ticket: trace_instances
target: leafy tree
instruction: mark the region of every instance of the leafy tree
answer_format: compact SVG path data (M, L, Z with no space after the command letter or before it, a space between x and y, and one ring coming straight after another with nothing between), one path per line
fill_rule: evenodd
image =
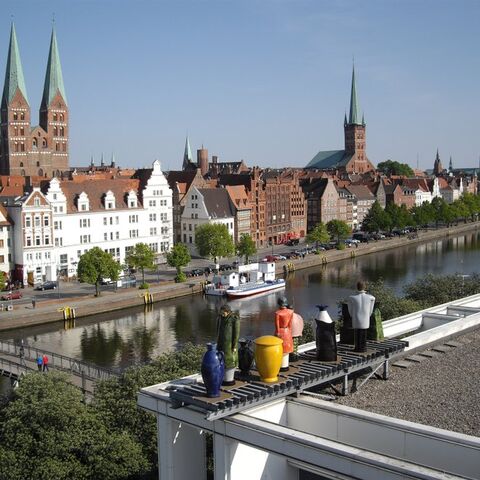
M363 230L371 233L389 229L391 224L391 220L388 214L380 205L378 201L375 201L370 209L364 218L362 225Z
M100 295L99 285L102 278L110 278L113 280L117 280L121 269L121 267L110 254L98 247L93 247L81 256L78 265L77 275L78 274L79 281L95 285L96 291L96 296Z
M459 275L438 275L428 274L403 287L405 298L419 303L425 308L449 302L464 297L480 293L480 275L473 274L466 278Z
M469 207L465 201L461 198L455 201L454 201L452 205L451 206L453 210L453 214L455 219L457 220L462 219L466 223L470 215L470 211Z
M213 224L206 224L198 227L195 232L195 243L201 257L205 257L216 258L227 257L234 254L235 250L233 240L226 225L215 223Z
M148 463L142 452L141 447L127 432L107 430L104 421L90 406L83 403L80 390L69 383L66 375L51 371L48 375L30 374L23 378L13 395L11 402L3 409L0 422L0 480L22 480L26 478L34 478L40 480L92 480L100 478L110 480L129 477L133 475L146 473Z
M335 219L328 222L326 226L327 230L331 237L336 238L338 244L340 244L340 240L345 239L351 234L351 229L349 225L345 222L340 220Z
M138 409L137 402L137 394L141 388L199 372L204 351L204 347L187 344L182 347L182 350L163 354L148 365L128 368L120 377L100 382L97 387L93 404L94 410L104 421L109 430L117 433L124 432L141 444L143 449L142 455L149 461L148 469L153 470L157 463L157 429L155 417L148 413Z
M475 195L466 191L461 198L464 203L467 207L472 221L474 221L480 212L480 195Z
M7 273L3 271L0 271L0 286L2 290L5 286L7 281Z
M396 161L388 160L381 162L377 165L377 170L382 172L388 176L394 175L410 177L414 177L415 175L413 170L408 164L400 163Z
M172 267L176 268L177 273L175 281L179 282L183 282L186 278L185 274L181 270L181 268L186 266L191 260L191 256L188 249L186 245L181 243L177 243L166 256L167 264Z
M319 222L312 230L311 232L307 234L306 241L309 243L315 243L317 248L319 243L324 243L329 241L330 237L329 233L326 226L323 222Z
M419 206L414 206L410 211L413 221L414 225L421 227L427 225L434 220L434 213L431 205L429 202L425 202Z
M254 255L257 251L255 243L249 234L241 234L240 239L237 245L237 251L239 255L245 257L245 263L248 263L250 257Z
M155 254L152 250L147 244L143 243L137 243L129 253L126 260L128 264L136 268L141 269L142 275L142 285L145 286L145 268L155 268Z

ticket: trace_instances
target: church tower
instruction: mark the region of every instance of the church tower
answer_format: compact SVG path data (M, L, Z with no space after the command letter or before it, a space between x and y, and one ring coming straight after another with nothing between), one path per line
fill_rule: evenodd
M433 173L436 177L437 176L441 175L444 171L444 169L439 156L439 152L437 148L436 157L434 163Z
M51 150L51 164L47 170L52 170L54 176L57 171L69 170L69 158L68 154L69 148L69 113L57 43L55 29L52 27L50 46L42 98L39 116L40 122L40 126L46 134L47 147Z
M0 117L1 121L0 142L0 174L22 175L24 164L28 163L28 151L30 147L30 110L16 35L14 24L12 22L3 93L1 103Z
M366 126L364 116L360 116L360 110L356 87L355 70L353 66L352 73L352 79L350 105L348 120L345 114L344 127L345 149L345 155L352 158L347 164L347 171L354 173L364 173L375 169L366 156Z

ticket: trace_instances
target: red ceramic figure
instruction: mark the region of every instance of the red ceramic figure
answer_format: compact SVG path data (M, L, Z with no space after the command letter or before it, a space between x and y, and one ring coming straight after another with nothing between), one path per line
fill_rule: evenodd
M289 367L289 355L293 350L292 323L292 319L294 313L292 309L288 308L288 300L284 297L280 297L277 302L280 308L275 313L275 335L283 340L283 354L281 371L287 371Z

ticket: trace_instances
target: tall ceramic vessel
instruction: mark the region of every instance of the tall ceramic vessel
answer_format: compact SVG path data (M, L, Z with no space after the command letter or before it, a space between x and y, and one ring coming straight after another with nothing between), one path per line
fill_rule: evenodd
M220 387L222 383L224 375L224 353L216 350L216 344L208 343L207 346L207 350L203 357L201 368L202 378L207 392L207 396L212 398L220 396Z
M283 340L277 337L268 335L260 337L255 340L255 357L256 367L263 382L272 383L278 381L278 374L282 365L283 349Z
M337 360L337 351L336 338L335 325L328 313L327 309L328 305L316 305L319 309L318 317L316 320L316 360L331 362Z
M254 360L254 353L251 344L251 340L242 339L239 341L240 347L238 350L239 367L242 375L244 377L248 376Z

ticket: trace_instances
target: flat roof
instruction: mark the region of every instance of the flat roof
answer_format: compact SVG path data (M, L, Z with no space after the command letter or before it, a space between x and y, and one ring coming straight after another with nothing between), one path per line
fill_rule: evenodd
M432 347L425 350L434 354L433 358L426 358L419 363L413 362L406 368L392 368L388 382L372 379L357 392L338 399L336 403L438 428L445 429L468 435L480 436L480 374L480 327L473 331L456 337L453 342L459 345L443 353L432 351L437 347ZM449 344L448 340L438 345Z

